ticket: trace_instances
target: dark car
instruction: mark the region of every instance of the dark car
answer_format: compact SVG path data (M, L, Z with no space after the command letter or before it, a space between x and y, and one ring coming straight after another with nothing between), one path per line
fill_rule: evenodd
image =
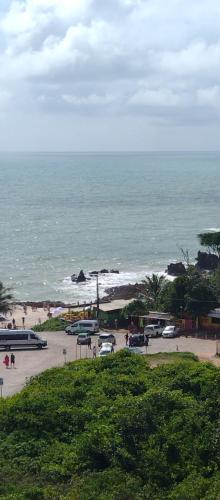
M140 347L145 345L145 335L143 334L138 333L136 334L132 334L129 338L129 346L132 347Z

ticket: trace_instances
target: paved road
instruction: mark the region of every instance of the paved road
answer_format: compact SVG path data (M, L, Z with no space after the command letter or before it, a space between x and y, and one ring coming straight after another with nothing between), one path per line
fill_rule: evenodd
M26 379L39 373L49 368L63 365L65 361L63 353L63 349L67 349L66 361L72 361L80 358L80 349L76 344L76 336L69 336L62 332L49 332L41 335L48 340L48 348L43 350L33 349L14 349L13 351L16 357L16 369L6 369L3 362L5 351L0 351L0 377L4 377L3 396L11 395L21 390L25 383ZM216 349L216 342L211 340L205 340L190 338L181 337L174 339L165 339L161 338L155 339L151 339L147 351L148 353L167 352L172 352L177 350L177 345L179 351L187 351L195 353L201 358L209 360L215 355ZM116 351L125 346L124 333L116 333L117 340ZM92 357L92 352L85 346L81 346L81 357ZM92 336L92 342L97 344L98 335Z

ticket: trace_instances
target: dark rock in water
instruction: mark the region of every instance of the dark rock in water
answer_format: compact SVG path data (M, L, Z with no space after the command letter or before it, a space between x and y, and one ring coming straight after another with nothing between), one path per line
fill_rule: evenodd
M173 263L169 264L167 269L167 273L172 276L180 276L186 273L186 269L183 263L181 262L177 262L179 263Z
M77 283L85 282L86 280L85 274L84 274L83 270L81 270L76 280Z
M196 259L197 261L197 267L200 269L209 270L213 270L217 268L220 261L218 256L214 254L199 251Z
M91 276L96 276L100 273L97 271L93 271L88 274Z
M76 274L72 274L71 276L71 280L72 282L76 282L77 280L77 275Z
M134 284L130 284L118 286L106 289L105 292L108 296L104 298L107 301L126 299L135 299L139 298L140 294L144 293L144 285L141 283L138 283Z
M101 271L100 269L100 274L107 274L110 272L106 269L102 269Z
M111 273L115 274L119 274L119 270L111 269L110 272Z

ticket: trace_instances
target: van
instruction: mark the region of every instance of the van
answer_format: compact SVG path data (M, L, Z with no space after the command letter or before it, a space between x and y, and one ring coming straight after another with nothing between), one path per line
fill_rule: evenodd
M80 320L78 321L73 323L73 324L66 327L65 332L70 335L79 334L77 333L83 332L87 332L94 333L99 332L99 324L97 320Z
M3 349L9 350L13 347L22 347L31 346L29 347L35 346L40 349L47 346L47 341L42 339L38 334L31 330L16 330L4 329L0 329L0 347L5 348Z
M151 325L146 325L144 329L144 334L148 336L149 337L156 337L161 335L164 328L157 324L149 324Z

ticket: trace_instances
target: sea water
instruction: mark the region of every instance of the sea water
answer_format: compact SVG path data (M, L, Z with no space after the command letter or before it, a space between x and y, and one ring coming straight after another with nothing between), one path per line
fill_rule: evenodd
M199 246L197 234L208 229L220 229L220 153L197 153L79 154L40 153L36 154L0 154L0 233L1 243L0 279L4 284L12 287L15 298L25 300L52 299L75 302L79 300L92 300L96 295L95 278L82 285L72 284L70 275L83 269L85 273L103 268L120 270L119 275L113 274L100 277L100 290L102 295L106 287L139 281L152 272L164 272L169 262L181 260L181 248L189 250L190 258L194 262Z

